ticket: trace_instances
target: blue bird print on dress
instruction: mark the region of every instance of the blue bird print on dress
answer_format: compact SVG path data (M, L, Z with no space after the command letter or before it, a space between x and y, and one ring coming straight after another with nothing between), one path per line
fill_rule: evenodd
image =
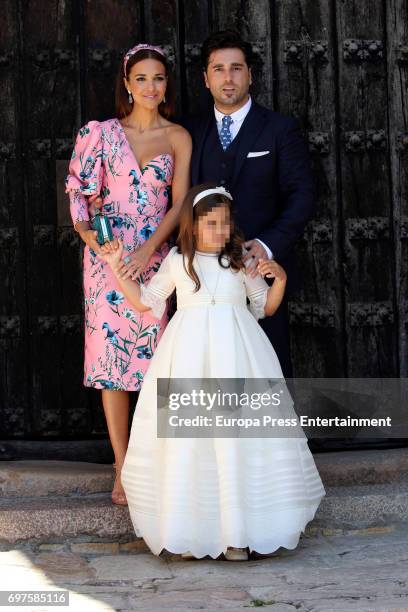
M115 330L113 330L107 322L104 322L101 328L107 330L107 334L105 339L107 339L113 344L117 344L118 342L117 335L120 330L119 329Z

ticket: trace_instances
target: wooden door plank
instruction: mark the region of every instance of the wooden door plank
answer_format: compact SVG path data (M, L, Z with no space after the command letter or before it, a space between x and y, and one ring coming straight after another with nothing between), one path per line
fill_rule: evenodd
M329 3L322 1L313 2L289 0L275 3L274 37L278 42L276 46L277 108L284 114L296 116L300 121L310 149L317 194L316 214L308 224L302 240L296 245L296 251L301 288L290 300L291 344L295 376L344 376L343 337L343 315L341 291L341 254L338 237L339 223L337 204L336 152L337 148L336 117L336 76L334 48L335 32Z
M2 4L2 27L0 31L0 46L2 58L2 68L0 72L0 86L2 94L2 119L0 123L0 189L2 196L0 202L0 290L2 298L0 302L0 423L1 437L21 437L30 433L32 407L31 403L29 358L28 353L29 334L27 324L27 311L25 222L23 177L24 173L21 140L21 103L20 89L22 76L21 59L19 51L20 17L19 5L12 0L6 0Z
M408 5L402 0L391 0L387 4L387 39L388 43L387 54L388 89L388 124L390 144L390 158L393 213L393 225L390 229L395 248L396 311L398 324L399 354L399 376L408 377L408 95Z
M33 415L33 434L45 437L61 435L63 428L63 390L64 380L72 384L68 365L66 373L62 344L60 340L60 320L65 314L60 300L64 262L60 258L57 241L56 170L56 149L58 140L69 135L76 118L76 104L77 92L75 75L76 37L73 1L57 1L51 4L38 1L21 3L21 35L24 67L24 81L22 111L25 120L24 143L26 158L24 176L25 181L27 246L28 254L27 269L30 312L29 320L32 333L29 357L32 369L32 392L35 409ZM70 404L71 413L76 408Z
M336 4L336 16L338 37L339 89L339 121L342 139L340 162L342 189L343 246L344 250L347 351L349 376L394 376L397 370L396 337L394 305L393 262L393 247L389 231L391 208L389 183L390 163L388 151L386 55L388 51L384 37L385 20L384 3L379 0L359 0Z

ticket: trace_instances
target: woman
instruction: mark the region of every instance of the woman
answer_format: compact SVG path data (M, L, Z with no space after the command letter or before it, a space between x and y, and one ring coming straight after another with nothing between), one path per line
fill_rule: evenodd
M168 320L166 312L159 321L148 313L137 313L123 295L112 272L101 256L116 247L118 237L123 241L128 254L126 258L128 276L146 282L154 275L169 250L165 241L177 225L181 205L189 186L189 170L191 154L191 138L184 128L168 120L174 107L174 87L165 55L160 48L141 43L127 52L120 67L116 85L116 117L103 122L91 121L79 131L69 168L66 184L74 226L84 242L85 348L84 385L102 390L102 400L115 460L116 476L112 494L112 502L123 505L127 504L120 476L128 442L129 391L139 390L151 358ZM88 207L88 196L101 197L102 213L108 216L113 232L114 242L100 246L96 240L97 232L92 230ZM172 204L169 210L170 195Z

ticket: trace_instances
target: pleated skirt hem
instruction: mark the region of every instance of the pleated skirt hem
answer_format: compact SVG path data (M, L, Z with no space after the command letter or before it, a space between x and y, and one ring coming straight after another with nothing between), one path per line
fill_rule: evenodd
M296 520L293 520L293 513L290 522L290 532L284 533L273 528L265 529L265 523L273 524L273 518L263 517L258 520L254 518L250 530L252 534L248 536L248 530L225 529L229 533L223 533L218 521L208 521L196 538L185 531L182 535L175 533L177 529L172 532L170 524L163 536L160 530L160 519L156 516L147 515L130 509L131 517L137 537L142 537L152 553L158 556L164 551L176 554L180 554L189 551L197 558L210 557L216 560L221 554L226 553L228 547L249 548L249 551L261 554L270 554L281 548L292 550L298 546L301 534L305 531L307 524L312 521L321 502L326 493L325 491L306 506L295 509ZM178 516L178 524L188 525L189 521L187 515L185 520ZM215 533L219 533L219 537L210 536ZM203 532L207 533L204 540L202 536Z

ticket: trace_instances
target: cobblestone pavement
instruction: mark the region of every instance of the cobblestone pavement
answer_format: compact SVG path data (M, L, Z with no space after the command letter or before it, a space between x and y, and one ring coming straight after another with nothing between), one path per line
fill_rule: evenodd
M108 542L90 538L67 542L34 543L0 547L0 575L1 589L40 590L68 589L70 593L69 610L88 612L104 610L214 610L222 609L237 610L261 607L274 612L373 612L408 612L408 525L396 525L343 533L328 530L301 539L297 548L292 551L281 549L268 558L258 558L245 562L231 562L211 559L184 561L177 555L163 553L159 559L152 555L141 540L124 542ZM55 610L55 607L27 607L3 609Z

